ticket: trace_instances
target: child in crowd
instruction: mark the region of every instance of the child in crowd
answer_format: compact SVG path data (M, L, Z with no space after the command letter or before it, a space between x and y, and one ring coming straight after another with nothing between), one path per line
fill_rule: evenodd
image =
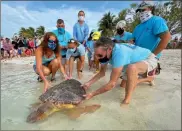
M91 59L93 55L94 49L94 44L92 38L92 34L93 34L95 30L93 29L90 34L88 39L86 43L86 48L88 52L87 54L88 60L89 70L91 70L93 66L93 59Z
M90 36L92 36L92 40L93 42L92 46L93 50L92 48L91 61L91 66L93 66L93 68L97 69L95 71L96 73L99 72L99 62L96 58L94 54L94 45L95 41L96 41L100 38L101 34L100 32L96 31L94 31L92 35Z

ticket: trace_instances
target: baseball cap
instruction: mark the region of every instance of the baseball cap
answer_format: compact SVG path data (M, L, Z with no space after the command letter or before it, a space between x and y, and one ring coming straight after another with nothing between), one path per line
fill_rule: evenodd
M126 21L124 20L122 20L118 22L116 26L116 29L125 27L126 25Z
M152 1L151 2L149 1L143 1L138 7L136 11L136 14L139 10L147 8L148 7L153 7L154 5Z
M95 31L92 35L92 40L97 40L101 37L101 33L99 31Z

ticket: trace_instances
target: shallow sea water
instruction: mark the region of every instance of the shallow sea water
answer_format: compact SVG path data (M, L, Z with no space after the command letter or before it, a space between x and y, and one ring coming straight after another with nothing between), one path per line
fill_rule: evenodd
M32 65L5 64L1 64L1 129L4 130L125 130L123 129L135 130L172 129L181 129L181 84L180 86L181 77L175 81L168 80L167 76L165 80L158 77L155 82L157 86L151 88L148 84L144 83L138 86L133 95L132 101L129 106L125 107L121 107L120 103L124 97L124 90L119 87L119 80L117 87L110 91L106 93L95 97L89 100L84 102L83 105L87 105L98 104L102 106L99 109L93 113L89 114L83 114L78 118L74 120L70 119L68 116L61 112L57 112L53 114L46 119L42 121L35 123L31 124L26 122L26 119L30 112L30 108L31 104L38 102L38 98L41 94L43 90L43 83L36 82L37 77L33 70ZM109 80L109 74L110 66L109 68L106 77L100 80L89 89L89 92L94 90L98 88ZM85 73L81 82L85 82L95 74L86 68L83 73ZM58 84L60 81L61 83L59 71L56 75L56 82L53 82L53 85ZM168 74L162 73L161 72L162 77ZM76 74L73 76L76 77Z

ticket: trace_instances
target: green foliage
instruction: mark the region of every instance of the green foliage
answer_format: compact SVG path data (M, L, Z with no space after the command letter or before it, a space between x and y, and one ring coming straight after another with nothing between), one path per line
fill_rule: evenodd
M182 12L181 14L182 8L182 3L181 1L173 0L174 1L162 2L158 2L155 6L155 15L160 16L166 20L169 30L170 31L172 35L178 33L182 32L181 22L182 16ZM133 9L136 10L138 6L138 4L134 3L132 4L131 4L129 9L125 9L121 11L120 12L117 17L116 17L110 13L111 12L105 14L101 20L99 22L99 30L101 30L103 36L110 36L110 37L114 34L115 28L114 26L116 25L118 21L123 20L125 20L125 18L129 10ZM139 23L140 25L140 21L139 18L136 13L133 18L133 22L131 23L127 23L126 28L127 31L132 32Z
M182 9L181 6L182 2L180 1L172 1L168 2L163 3L165 4L161 4L161 3L156 5L155 14L164 18L167 22L168 27L170 32L171 32L172 35L178 33L180 33L182 30L181 31L181 26L182 12L181 14Z
M110 37L113 36L116 23L115 22L115 15L114 15L109 12L105 14L104 14L103 18L99 21L99 29L98 30L102 32L102 34L101 32L102 36Z
M43 36L45 33L45 27L43 26L41 26L37 28L36 31L36 35L39 36Z
M19 35L27 38L34 38L36 36L41 36L45 34L45 27L43 26L41 26L37 28L35 32L35 29L32 27L26 28L22 27L20 28Z

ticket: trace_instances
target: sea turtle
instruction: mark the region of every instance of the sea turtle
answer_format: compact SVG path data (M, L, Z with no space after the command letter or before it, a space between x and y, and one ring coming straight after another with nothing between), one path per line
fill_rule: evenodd
M41 101L41 103L35 108L34 109L27 118L27 122L32 123L45 118L53 113L62 109L71 109L78 105L80 102L84 100L84 99L83 95L87 93L86 92L81 86L81 83L78 81L74 79L70 79L62 82L59 84L51 88L46 92L39 97L39 98Z

